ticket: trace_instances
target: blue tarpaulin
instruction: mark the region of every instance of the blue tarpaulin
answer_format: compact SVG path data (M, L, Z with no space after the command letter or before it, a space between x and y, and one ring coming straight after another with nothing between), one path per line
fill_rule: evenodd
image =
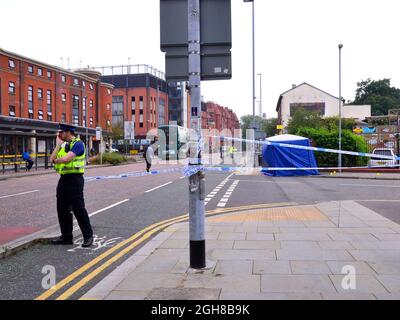
M317 166L316 160L313 151L281 147L270 145L264 145L262 150L263 162L263 167L280 168L316 168ZM284 135L279 135L265 139L273 143L290 144L302 146L310 146L310 142L308 138L288 134ZM319 174L318 170L276 170L272 171L262 170L263 174L271 176L294 176L317 175Z

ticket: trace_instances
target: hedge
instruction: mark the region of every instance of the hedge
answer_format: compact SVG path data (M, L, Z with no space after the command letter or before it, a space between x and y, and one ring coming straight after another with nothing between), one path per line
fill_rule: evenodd
M313 146L332 149L339 149L338 131L328 131L327 129L323 128L316 129L303 127L298 130L297 135L309 138L312 142ZM349 130L342 130L342 150L360 152L368 152L368 147L363 137L355 135ZM316 159L319 167L338 167L338 154L332 153L315 152ZM369 158L365 157L342 155L342 167L349 167L366 166Z

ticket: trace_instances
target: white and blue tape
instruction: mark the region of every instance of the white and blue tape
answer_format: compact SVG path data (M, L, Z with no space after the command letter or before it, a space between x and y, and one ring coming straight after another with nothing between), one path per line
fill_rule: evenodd
M380 155L369 153L365 153L333 149L323 148L304 146L295 145L282 143L277 143L269 141L260 141L245 139L229 137L225 137L221 137L226 140L230 140L239 142L243 142L256 144L263 145L270 145L284 148L288 148L305 150L321 152L330 153L350 155L357 156L368 157L372 158L399 161L400 157L396 157L390 156ZM216 138L219 136L211 136Z

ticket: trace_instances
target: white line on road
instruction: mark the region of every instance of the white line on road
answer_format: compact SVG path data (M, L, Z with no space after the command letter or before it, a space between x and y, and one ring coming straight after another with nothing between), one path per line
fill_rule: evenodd
M31 190L33 191L29 191L15 194L8 195L4 196L0 196L0 199L2 199L16 196L28 194L38 192L41 190Z
M107 210L117 206L130 200L131 199L126 199L124 200L123 200L111 205L104 208L96 211L90 214L89 213L89 217L91 217ZM75 231L79 229L79 226L76 226L72 229Z
M117 206L130 200L128 199L126 199L111 205L99 210L94 212L90 214L89 213L89 217L91 217L97 214L105 211L112 208Z
M170 184L172 184L172 181L169 182L164 184L149 190L144 193L148 193L154 191Z
M340 184L340 186L349 186L366 187L371 187L388 188L400 188L400 185L375 185L359 184Z

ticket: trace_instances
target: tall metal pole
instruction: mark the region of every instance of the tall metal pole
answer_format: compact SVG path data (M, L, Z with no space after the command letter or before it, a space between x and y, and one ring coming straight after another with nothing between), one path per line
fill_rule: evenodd
M260 78L260 103L259 112L259 116L262 117L262 74L258 74L258 75Z
M200 52L201 50L200 41L200 0L188 0L188 29L189 85L191 97L191 128L195 130L197 134L196 153L190 155L190 165L201 165L201 151L200 147L201 135L201 60ZM199 172L189 177L189 201L190 255L190 268L201 269L206 267L205 232L205 208L204 204L205 194L205 177L204 172Z
M341 45L340 43L338 47L339 49L339 151L343 150L342 149L342 103L341 84L341 50L343 47L342 43ZM342 172L342 155L340 152L339 155L338 164L339 168L339 172Z
M254 138L255 138L256 123L255 114L256 96L256 92L255 85L256 87L255 80L256 76L255 75L255 9L254 0L252 2L252 72L253 92L253 99L252 104L253 102L253 126ZM252 165L255 167L257 162L256 158L256 154L255 145L253 145L253 151L254 155L253 160L254 164Z

